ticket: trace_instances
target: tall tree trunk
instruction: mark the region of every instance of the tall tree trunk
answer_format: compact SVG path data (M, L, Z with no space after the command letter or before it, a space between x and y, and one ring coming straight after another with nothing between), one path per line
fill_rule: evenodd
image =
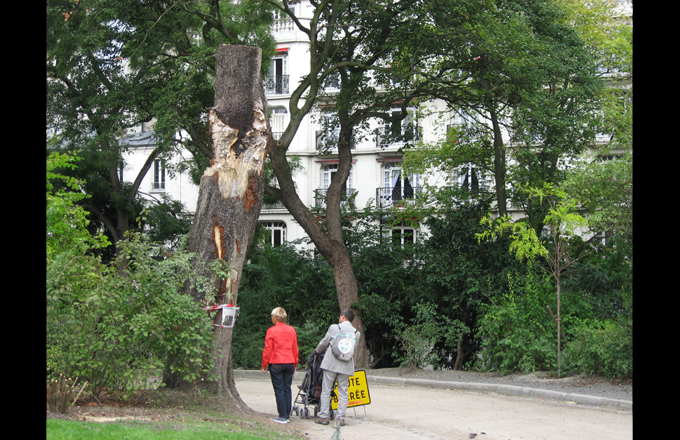
M261 49L247 46L222 45L218 48L215 85L215 107L208 112L214 155L210 165L201 178L196 213L189 238L189 250L199 255L196 264L200 271L208 275L206 265L218 259L224 260L232 275L229 280L211 276L211 280L217 294L209 298L194 288L188 292L198 301L237 305L238 288L246 254L252 240L262 204L264 185L263 172L270 131L267 116L267 106L260 74L261 58ZM215 327L213 356L218 383L218 396L233 399L236 404L243 404L234 385L231 349L232 328ZM218 312L214 322L220 321Z
M464 357L463 346L463 334L462 331L457 342L457 354L453 369L453 370L458 371L461 369L462 363Z
M344 243L340 207L341 192L347 178L351 161L351 155L348 140L345 149L343 144L339 145L340 155L338 173L329 186L327 194L326 232L319 221L303 203L296 192L289 165L286 159L286 146L280 141L272 146L269 152L273 168L280 186L280 197L286 208L305 231L321 254L328 263L333 273L337 292L339 307L341 311L350 308L350 305L358 303L359 299L358 290L358 283L352 267L350 255ZM352 325L362 333L355 355L355 369L369 368L369 358L362 318L359 310L352 308L356 315ZM344 137L350 138L351 134ZM341 130L341 139L343 134Z

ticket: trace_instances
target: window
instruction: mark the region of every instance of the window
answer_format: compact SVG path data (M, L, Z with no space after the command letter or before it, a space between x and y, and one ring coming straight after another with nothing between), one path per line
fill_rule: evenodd
M411 107L407 109L407 114L405 118L395 121L383 120L381 125L378 129L376 138L377 148L400 147L410 142L416 141L420 138L415 109ZM394 108L387 111L391 115L396 115L401 113L401 109Z
M321 188L317 190L316 203L317 207L326 207L325 201L328 188L335 177L338 169L338 164L327 164L322 167L321 172ZM345 184L345 187L343 191L343 200L345 200L348 195L351 196L354 192L354 188L352 188L352 171L350 168L350 172Z
M340 125L338 116L335 111L324 111L321 116L320 121L321 125L321 129L316 132L316 147L318 151L329 151L337 148L340 131Z
M323 176L323 189L328 189L332 180L335 176L337 172L338 168L338 164L330 164L324 166L322 170ZM346 189L350 189L352 186L352 171L350 168L350 172L346 182Z
M288 82L289 78L287 74L287 52L284 52L272 58L268 74L263 78L265 94L289 94L289 86Z
M420 178L418 174L414 174L406 175L402 170L400 165L387 163L383 168L383 187L378 189L377 199L379 207L385 208L404 201L416 199L421 190L420 185Z
M273 139L276 140L280 139L281 136L285 130L287 121L287 111L285 107L275 107L271 109L270 125Z
M455 170L453 177L457 186L475 191L487 191L488 187L487 183L479 169L472 164L467 164Z
M339 90L340 88L340 76L339 72L335 71L327 76L324 81L323 86L324 90L329 90L327 91L335 90Z
M269 231L269 239L264 241L272 245L270 246L276 247L282 245L286 240L286 226L285 222L281 221L275 221L271 222L263 222L263 226Z
M158 191L165 191L165 178L166 174L164 165L162 160L154 160L153 169L154 169L153 174L153 180L152 189Z
M415 229L403 222L402 221L399 225L393 226L390 232L393 244L402 246L402 247L406 244L414 244L416 241L417 233L416 229Z
M337 152L340 133L340 122L337 113L333 110L324 110L320 119L321 129L316 131L316 149L321 152L327 154ZM355 140L353 136L350 140L350 148L355 149Z

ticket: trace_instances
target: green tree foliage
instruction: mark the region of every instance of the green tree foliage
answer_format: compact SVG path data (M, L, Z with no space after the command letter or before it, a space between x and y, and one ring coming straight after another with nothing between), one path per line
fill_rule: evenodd
M632 219L633 205L633 200L632 149L625 154L608 160L595 159L580 163L560 187L580 201L582 206L588 213L588 220L593 230L608 232L610 237L616 234L632 243L633 223Z
M569 197L562 191L554 188L549 184L544 184L543 188L527 188L526 192L539 203L548 205L548 212L542 222L549 227L547 240L541 240L536 234L534 230L525 219L513 223L509 217L502 217L493 222L486 217L482 220L482 224L489 225L490 229L476 235L479 240L491 238L508 233L511 241L510 250L519 260L527 260L532 265L538 256L546 259L548 270L556 283L557 302L556 321L559 335L561 332L561 283L563 272L571 268L574 264L591 250L574 249L572 241L579 241L579 234L587 231L587 220L577 212L577 201ZM558 376L561 375L561 339L558 335L557 344Z
M105 236L99 234L94 237L88 232L87 228L89 221L87 217L89 213L76 203L88 197L82 190L84 182L72 177L61 174L60 169L75 169L78 158L64 154L54 153L47 157L46 168L47 181L46 210L46 252L48 260L65 253L82 253L90 249L106 246L108 242Z
M599 74L606 82L608 86L602 90L602 104L598 129L601 134L607 136L607 143L604 149L621 148L627 149L632 147L632 102L633 96L632 77L633 73L632 28L632 0L628 6L631 8L630 15L626 15L623 3L615 0L598 0L594 1L576 0L559 0L558 4L563 5L566 12L566 19L576 30L591 49L599 70Z
M479 221L489 206L489 199L468 200L469 194L455 188L439 194L442 208L439 213L428 218L424 222L430 231L427 241L423 242L420 256L425 264L421 268L416 279L419 300L437 303L440 314L452 320L458 327L458 331L447 341L441 340L435 345L444 360L437 365L460 370L468 363L474 363L474 355L479 349L480 342L475 333L482 305L491 301L507 288L506 274L524 270L508 253L508 241L500 240L494 242L478 243L475 234L483 230Z
M499 1L464 2L451 0L448 7L438 7L432 13L432 48L425 44L420 48L431 67L421 73L433 84L431 96L443 99L450 107L451 111L464 117L465 123L450 131L442 142L405 151L406 166L439 168L443 172L460 171L471 166L476 170L471 183L481 179L480 172L493 179L496 208L502 215L506 215L509 201L525 209L535 229L541 231L545 210L513 189L527 183L540 188L544 182L560 182L565 161L580 155L595 137L595 116L603 83L597 74L596 64L589 48L565 18L565 12L552 1Z
M113 245L124 236L125 231L136 226L135 220L142 208L138 198L139 185L155 159L168 159L184 147L194 154L196 164L202 171L212 152L206 115L214 100L215 51L218 45L234 43L260 45L271 52L273 41L269 33L272 16L262 1L219 2L201 1L185 1L49 0L47 4L46 65L47 131L59 137L58 149L79 153L84 160L81 170L88 182L87 192L94 197L84 202L98 224L105 228ZM119 140L132 128L151 122L157 143L140 171L126 184L123 179L126 145Z
M81 182L58 173L59 168L74 168L74 158L54 152L47 160L47 226L46 313L47 379L62 374L88 382L91 395L98 399L104 391L126 395L134 390L156 385L149 380L160 375L168 353L179 353L173 368L187 379L197 379L210 369L211 325L206 315L182 290L184 283L203 283L194 274L189 254L179 252L160 263L151 257L152 249L142 236L131 235L120 242L118 259L125 260L124 270L119 270L119 260L106 265L91 250L108 244L102 235L92 237L88 230L87 212L73 203L87 196L80 191ZM70 191L53 189L58 181L64 182Z
M497 219L493 228L477 235L480 240L508 233L512 242L510 249L517 257L544 267L550 275L555 288L543 292L553 292L557 310L552 318L556 324L557 351L555 356L558 376L562 373L562 342L566 343L565 358L565 370L595 372L609 376L632 377L632 366L626 358L632 351L632 313L630 308L632 296L627 246L600 247L593 242L584 242L579 234L587 232L587 220L577 212L577 202L561 190L547 186L540 190L530 190L531 196L537 198L537 203L546 203L550 206L544 221L549 228L546 237L538 237L530 226L524 221L511 222L506 218ZM521 296L509 295L500 305L488 309L481 327L486 346L492 367L504 369L523 368L522 363L539 366L550 365L549 358L539 354L540 350L524 359L513 353L516 349L518 341L528 340L533 334L539 342L545 333L545 323L538 327L535 323L547 321L546 315L537 311L549 306L545 297L525 295ZM526 322L518 322L516 317L526 315L534 317ZM600 369L594 368L596 358L606 363ZM594 335L600 335L603 343L593 345ZM567 310L563 314L563 303ZM491 223L487 218L483 223Z

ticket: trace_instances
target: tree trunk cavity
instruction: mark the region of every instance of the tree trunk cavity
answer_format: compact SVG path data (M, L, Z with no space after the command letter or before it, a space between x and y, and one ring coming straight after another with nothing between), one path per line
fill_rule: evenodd
M215 104L209 113L210 132L213 142L213 158L200 180L199 193L195 217L189 237L189 250L197 254L196 265L201 273L210 277L214 293L200 292L193 287L186 289L201 305L222 304L237 305L238 289L247 251L251 243L262 204L264 188L263 170L270 134L266 101L260 74L261 58L261 49L247 46L222 45L218 48L215 84ZM232 328L214 327L213 357L219 396L231 400L238 405L244 405L235 387L232 363ZM224 279L209 274L207 264L222 259L230 269L231 279ZM216 311L213 323L219 323L222 312Z

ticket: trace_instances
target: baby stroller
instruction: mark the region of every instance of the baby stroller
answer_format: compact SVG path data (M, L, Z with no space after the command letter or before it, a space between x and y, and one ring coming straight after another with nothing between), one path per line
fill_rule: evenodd
M324 355L313 351L306 361L306 373L301 385L298 385L299 391L295 399L292 411L298 416L302 418L310 418L310 413L308 406L313 406L313 416L315 419L320 410L320 397L322 389L323 371L320 366ZM335 417L334 410L330 409L330 417L332 421ZM334 391L331 391L331 400L335 395Z

